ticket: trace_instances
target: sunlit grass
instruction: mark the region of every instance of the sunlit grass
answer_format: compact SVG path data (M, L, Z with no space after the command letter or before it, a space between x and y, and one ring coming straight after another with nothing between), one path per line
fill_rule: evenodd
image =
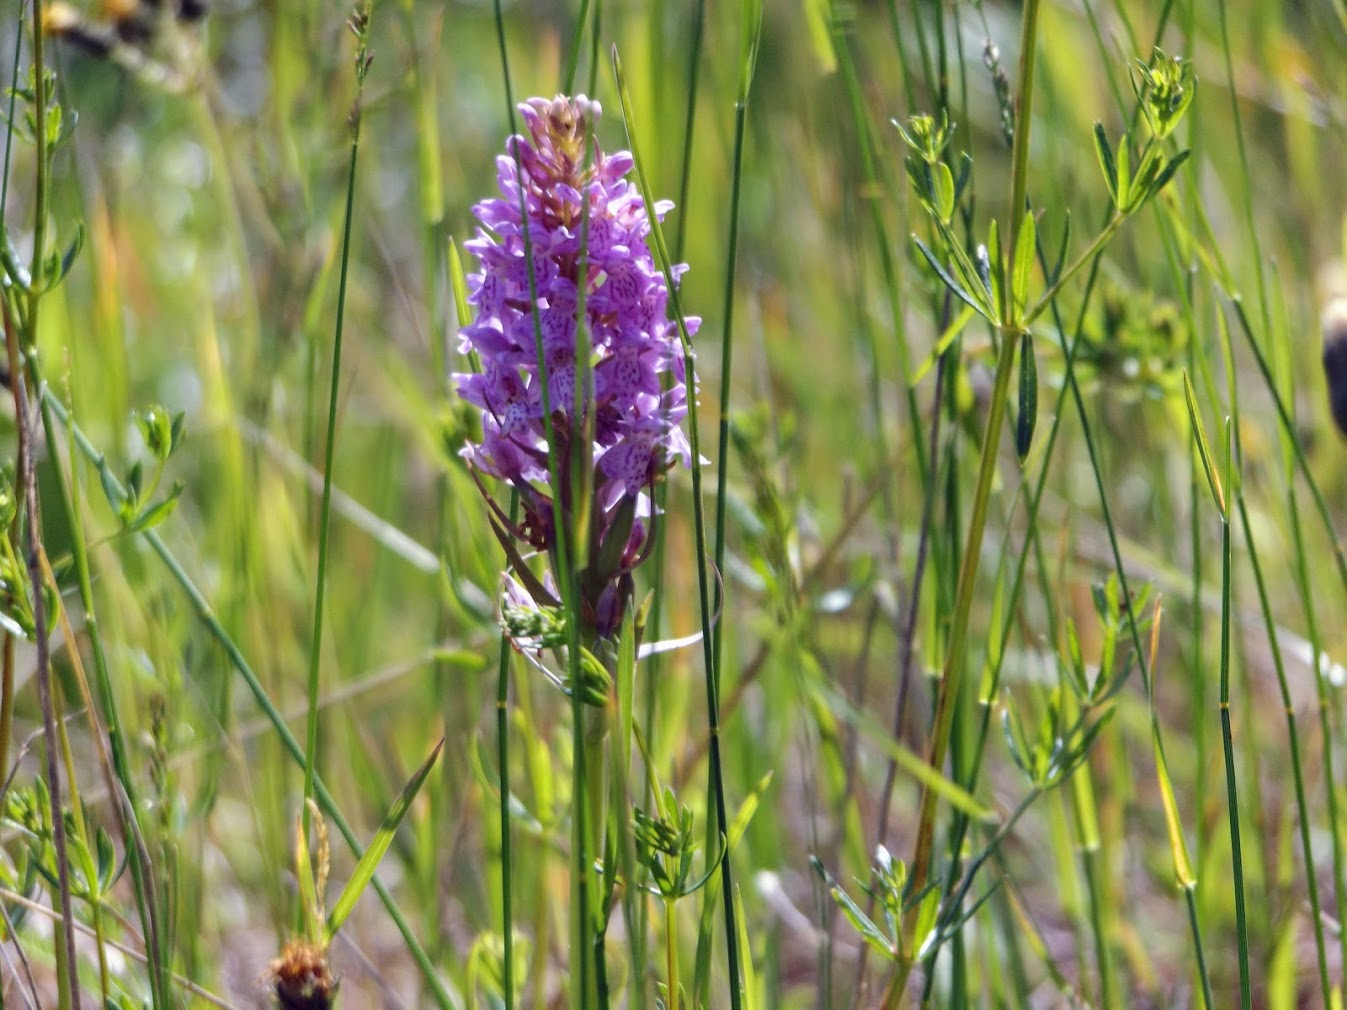
M1344 459L1320 368L1319 311L1346 288L1343 23L1331 11L1274 4L765 4L737 4L504 6L380 2L368 9L372 65L361 89L349 9L328 3L218 4L204 24L162 24L145 51L100 59L48 38L62 120L47 171L26 127L34 96L17 96L6 196L6 331L32 407L43 540L80 660L55 637L48 712L35 689L26 519L13 522L3 592L9 786L0 897L18 932L0 965L6 1003L66 1007L67 946L17 895L61 909L41 724L64 720L63 840L75 918L104 942L77 944L79 990L117 1007L211 1006L183 977L229 1006L256 1006L267 966L296 935L326 949L328 915L371 845L381 869L328 950L345 1006L615 1007L1330 1006L1345 973L1342 729ZM585 711L502 639L498 616L504 554L459 449L478 423L454 392L476 202L491 194L509 126L503 52L515 101L573 86L603 103L602 149L635 149L650 196L677 199L655 261L690 263L677 305L697 317L699 473L671 472L656 550L635 581L647 641L706 633L706 641L642 659L614 651L604 742L585 741ZM1197 91L1174 132L1154 141L1161 166L1188 150L1161 192L1117 209L1095 127L1133 171L1153 134L1135 91L1155 46L1191 61ZM634 810L651 819L689 818L690 895L655 898ZM330 843L331 887L314 896L320 857L295 858L308 769ZM598 845L590 884L616 887L591 922L572 908L578 839ZM915 113L948 118L949 142L909 169ZM976 262L994 221L1006 267L983 305ZM59 285L30 285L34 245L75 255ZM154 423L134 419L157 404L184 419L185 439L156 453ZM575 784L601 789L603 816L576 833ZM1035 39L1033 92L1025 108L1021 38ZM398 801L443 738L445 748L409 804ZM110 861L91 892L80 845ZM19 84L36 57L24 8ZM94 955L115 940L150 960ZM352 159L351 109L360 101L359 158ZM23 517L24 480L5 487Z

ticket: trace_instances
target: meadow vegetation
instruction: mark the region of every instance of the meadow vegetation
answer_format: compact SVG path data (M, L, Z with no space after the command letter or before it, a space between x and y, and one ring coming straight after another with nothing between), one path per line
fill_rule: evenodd
M1347 705L1347 456L1322 369L1324 332L1347 342L1347 6L1144 0L450 3L423 0L26 3L5 18L6 133L0 292L7 351L0 450L0 766L0 1007L595 1008L1340 1007L1347 964Z

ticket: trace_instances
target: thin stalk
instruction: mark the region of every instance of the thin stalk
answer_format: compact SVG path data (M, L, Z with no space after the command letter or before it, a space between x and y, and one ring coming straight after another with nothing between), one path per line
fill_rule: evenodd
M606 758L608 727L608 710L587 706L584 712L584 769L587 803L583 810L577 810L577 815L586 821L584 828L595 852L607 855L602 843L606 821ZM592 940L595 971L595 985L599 1008L607 1008L610 996L605 952L607 919L601 904L603 897L596 886L591 900L594 906L591 910L595 927Z
M44 586L38 560L41 554L41 527L33 444L34 435L26 388L32 377L18 370L18 335L11 324L6 302L5 314L7 345L16 418L19 480L26 514L26 562L32 594L31 608L36 648L36 677L43 722L46 779L50 797L54 852L57 874L57 889L63 924L63 940L55 944L58 980L58 997L61 1010L79 1006L78 965L75 948L65 821L57 754L60 746L52 687ZM30 310L30 321L35 321L37 300L34 296ZM37 356L30 351L30 360Z
M1015 616L1023 588L1029 554L1038 544L1037 519L1065 411L1063 409L1068 392L1076 390L1075 360L1087 314L1099 271L1100 259L1096 256L1090 267L1070 342L1056 302L1050 303L1054 327L1061 340L1064 379L1051 414L1051 421L1037 479L1026 509L1025 528L1029 533L1019 554L1005 607L1007 618L1002 628L997 654L1003 662L1015 622ZM990 730L994 699L998 691L1002 664L998 661L991 671L983 702L982 716L967 779L962 784L970 794L975 791ZM963 840L969 825L967 816L956 814L949 850L957 854L963 848ZM1037 245L1037 256L1050 288L1057 277L1052 271L1040 233ZM945 888L947 895L957 880L958 856L950 861ZM1039 566L1040 574L1047 569L1040 558ZM1045 590L1043 599L1051 601L1052 595ZM1049 607L1048 615L1051 622L1053 610ZM1057 639L1055 631L1051 635L1052 641ZM1097 837L1097 828L1091 831Z
M602 0L596 0L594 16L591 22L590 43L590 62L588 84L588 95L595 96L597 89L597 77L600 63L602 28Z
M698 71L704 35L705 0L696 0L693 17L692 41L688 51L687 74L688 83L684 114L684 126L680 165L680 180L678 206L673 252L674 261L683 263L688 212L693 142L699 79ZM746 80L741 66L740 87L736 108L735 153L731 168L731 188L730 243L728 247L728 276L726 285L727 299L732 291L735 266L735 246L737 241L738 204L742 146L743 118L752 71L750 66ZM727 314L725 344L729 345L730 318ZM722 369L722 386L728 386L728 372ZM755 37L761 20L752 29Z
M168 961L165 957L150 867L134 812L139 809L134 778L131 770L92 589L91 567L80 514L79 483L74 470L75 453L73 444L70 448L71 471L69 476L56 455L52 473L71 544L71 556L85 621L83 630L90 644L94 664L95 680L106 729L107 748L103 744L103 728L98 725L91 699L85 697L93 729L106 767L109 763L117 783L108 782L116 818L130 865L134 895L144 934L150 978L151 1003L156 1009L170 1006L171 990ZM59 444L50 409L45 396L39 405L45 440L50 447ZM36 355L28 364L38 383L45 388L40 359ZM88 690L82 672L79 680L87 696ZM115 794L119 788L126 802L117 801ZM70 371L75 369L72 347ZM0 710L0 724L6 721ZM74 661L79 668L77 652Z
M1100 850L1096 848L1086 851L1082 855L1085 871L1091 929L1095 947L1096 967L1099 985L1098 997L1101 1010L1110 1010L1119 1003L1120 995L1117 990L1117 978L1112 965L1112 954L1105 919L1105 908L1108 899L1103 895L1103 883L1101 879Z
M1229 519L1225 516L1222 523L1222 561L1219 707L1226 778L1227 804L1232 860L1232 882L1234 894L1239 971L1241 990L1241 1007L1245 1010L1253 1010L1249 948L1249 934L1245 900L1246 891L1240 833L1239 806L1230 706L1231 585L1231 535Z
M1347 555L1344 551L1344 540L1338 536L1326 502L1309 466L1298 432L1275 381L1265 355L1257 342L1241 301L1232 298L1229 303L1241 325L1248 346L1262 375L1267 390L1277 411L1278 420L1294 455L1298 467L1310 491L1318 514L1332 545L1335 564L1343 587L1347 590Z
M14 115L18 94L19 69L24 35L23 30L15 31L6 115L5 144L2 167L0 167L0 220L7 220L8 198L11 160L14 132L14 125L17 121Z
M571 95L578 69L578 63L584 37L584 28L592 0L582 0L575 21L574 35L569 50L561 84L561 93L565 95Z
M1190 928L1193 939L1197 970L1201 984L1203 997L1203 1006L1208 1010L1212 1010L1214 1003L1201 933L1196 902L1195 887L1184 888Z
M503 962L503 1000L505 1010L514 1010L514 978L512 888L512 820L510 812L510 757L508 716L510 659L512 650L506 637L502 635L498 662L496 707L497 731L497 751L499 787L499 822L502 866L501 883ZM510 506L510 519L512 524L516 521L518 509L518 492L512 491Z
M8 768L12 729L16 644L15 636L6 630L2 636L3 646L3 666L0 670L0 768ZM0 171L0 221L7 220L10 165L14 134L15 112L18 93L18 78L24 32L20 30L15 32L15 37L7 109L3 167ZM13 550L17 547L20 534L19 513L16 509L14 521L4 535L8 538L8 549ZM10 362L10 375L14 374L14 362Z
M4 302L4 328L15 409L17 436L18 474L26 512L26 562L33 595L32 605L37 655L36 677L46 745L46 774L51 797L53 836L63 928L64 950L58 949L58 976L63 963L67 969L59 983L59 998L62 1008L79 1006L79 987L68 863L68 854L56 752L58 741L55 722L45 602L38 562L41 546L41 527L33 441L34 434L24 372L19 369L36 360L39 309L46 282L42 272L45 258L51 165L47 76L44 47L44 0L32 0L33 122L36 150L33 246L30 273L32 287L26 292L27 313L20 333L11 317L7 297ZM29 373L27 380L40 395L40 390Z
M704 0L698 0L694 16L693 42L688 59L688 85L680 172L677 228L673 253L675 261L683 263L690 188L691 161L696 107L697 78L704 27ZM642 898L639 902L632 949L633 1007L643 1010L645 1003L646 938L648 931L649 903ZM726 287L726 303L732 312L732 295L737 237L740 133L736 119L736 155L732 169L729 266ZM654 714L662 664L661 653L648 658L643 721L644 738L654 747ZM664 523L654 526L655 544L650 568L653 598L663 600L666 570L667 542ZM721 417L723 427L726 414L726 390L729 386L728 349L732 339L731 319L727 314L723 339ZM658 641L661 636L662 607L652 607L647 627L651 640ZM653 495L656 514L663 514L668 484L661 483ZM650 803L651 780L647 775L643 780L642 804L646 806ZM723 467L726 454L726 432L722 432L719 458ZM717 485L723 495L724 477L720 475Z
M1046 289L1032 308L1026 313L1023 324L1027 329L1045 312L1067 282L1085 266L1093 263L1095 259L1126 221L1128 216L1120 212L1114 212L1103 228L1084 251L1074 259ZM1012 216L1012 231L1018 230L1014 227L1020 223L1020 219Z
M0 767L9 768L9 754L13 715L13 701L16 654L16 637L6 630L3 635L3 666L0 670ZM6 537L14 537L17 533L17 514L14 525L6 533ZM7 548L14 547L11 541Z
M356 16L362 21L357 31L356 75L357 87L350 119L351 136L336 312L331 362L322 494L319 521L319 535L313 625L308 670L308 710L304 770L304 802L302 806L303 834L308 839L317 760L321 651L329 549L332 488L348 271L354 210L354 195L362 116L361 104L365 76L368 65L367 41L373 0L366 0Z
M1218 4L1221 44L1237 152L1242 184L1239 189L1245 226L1253 260L1263 331L1270 332L1269 301L1263 267L1264 263L1259 232L1254 219L1253 189L1239 103L1235 72L1231 51L1226 0L1221 0Z
M727 263L722 310L724 322L720 368L721 379L719 401L717 487L714 542L714 561L717 571L724 572L726 539L726 511L729 497L728 480L730 398L734 325L734 302L747 108L753 80L757 48L761 30L761 4L750 2L744 5L746 23L742 26L744 38L735 108L735 126L730 185L730 208L727 238ZM691 150L691 134L694 97L690 95L687 122L688 133L684 146L684 192L688 186L687 174ZM718 693L722 656L722 624L714 627L714 669ZM724 614L724 580L717 579L714 611ZM686 212L680 218L677 242L681 250ZM699 0L697 36L700 45L702 1ZM731 921L726 927L732 932L736 931Z
M1347 870L1344 866L1343 842L1334 764L1333 732L1330 722L1330 701L1323 666L1324 655L1310 580L1309 564L1295 485L1290 483L1287 490L1288 509L1294 545L1295 575L1306 620L1307 634L1311 647L1313 680L1315 684L1328 825L1332 844L1332 870L1335 900L1335 916L1339 923L1344 922L1344 909L1347 905ZM1347 965L1347 929L1337 929L1341 964ZM1294 465L1288 453L1286 460L1289 480L1294 480Z
M721 731L719 711L719 671L716 665L710 592L706 560L707 528L700 466L692 465L691 474L699 607L705 676L711 785L718 833L723 838L728 838L729 824L721 750ZM731 1010L741 1010L743 998L731 854L727 852L720 861L726 933L726 953ZM656 258L664 274L673 317L678 328L686 375L691 382L695 374L692 344L662 227L654 214L649 217ZM642 195L647 208L656 205L637 143L630 100L616 47L613 48L612 60L630 145ZM687 412L692 460L700 459L700 429L697 410L691 409Z
M664 899L665 912L666 967L668 983L668 998L667 1003L671 1010L681 1010L681 990L679 979L678 940L676 918L676 899Z
M1297 809L1299 831L1304 867L1306 888L1315 943L1321 997L1325 1007L1332 1006L1332 991L1328 975L1327 958L1317 876L1310 833L1310 811L1306 798L1297 725L1274 618L1241 487L1236 497L1246 548L1248 552L1285 714Z

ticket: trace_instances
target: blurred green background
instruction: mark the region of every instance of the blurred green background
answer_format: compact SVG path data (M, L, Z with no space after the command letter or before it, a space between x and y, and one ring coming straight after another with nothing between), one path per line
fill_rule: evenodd
M657 194L681 201L665 225L688 264L682 304L705 320L697 340L703 432L714 432L723 381L754 453L732 458L725 614L728 789L737 804L769 770L776 776L735 860L767 1007L849 1006L858 938L841 922L828 970L811 931L833 915L806 862L816 852L844 885L867 872L887 757L880 729L890 720L924 495L912 447L929 436L935 373L908 381L940 335L941 292L907 236L926 233L890 119L935 109L942 80L958 121L953 147L971 155L973 232L1007 216L1010 165L987 46L1014 84L1021 8L1009 3L768 3L748 116L731 377L720 374L735 94L743 23L736 5L707 4L701 58L692 66L695 4L605 3L597 68L585 43L578 79L604 104L604 149L627 147L607 49L617 45L633 92L636 134ZM329 2L218 0L202 28L156 44L170 80L57 46L62 105L74 123L58 154L52 214L61 245L82 221L88 237L73 274L44 304L46 373L118 473L143 453L130 413L155 401L186 414L189 440L170 468L186 492L161 532L300 734L315 568L317 492L355 85L347 7ZM1216 4L1175 4L1157 41L1163 3L1084 1L1043 5L1028 191L1053 254L1069 209L1079 252L1109 208L1091 135L1098 120L1115 139L1131 120L1129 68L1159 45L1194 61L1199 91L1179 141L1194 154L1168 192L1109 245L1084 328L1092 349L1079 371L1128 572L1166 596L1157 706L1198 869L1212 976L1231 1006L1237 992L1214 663L1219 591L1219 522L1195 473L1179 370L1196 364L1223 390L1221 275L1257 319L1315 477L1340 524L1347 478L1320 371L1319 311L1347 282L1342 266L1347 188L1347 31L1329 4L1231 3L1226 47ZM373 6L373 66L364 94L334 482L344 495L332 539L319 769L364 837L441 734L447 750L381 871L444 975L466 991L470 958L499 928L499 839L494 827L495 599L501 562L479 493L457 460L450 372L459 368L448 250L473 235L472 203L491 195L508 112L492 5L381 0ZM171 783L157 792L175 862L181 970L244 1007L294 918L293 836L302 776L156 559L118 527L86 469L82 502L95 551L96 591L123 711L148 768L152 699L163 700ZM1143 696L1133 685L1090 765L1104 823L1109 930L1134 1006L1191 1005L1193 979L1185 912L1174 891ZM1245 770L1258 1006L1318 1006L1281 706L1250 582L1237 594L1238 738ZM517 926L534 940L531 1006L545 1005L565 967L566 700L520 663L516 668ZM1079 426L1069 414L1053 461L1030 584L1005 674L1013 689L1050 675L1048 611L1087 622L1090 586L1113 568ZM1049 961L1092 991L1068 799L1055 792L1019 826L1004 855L1046 953L1025 971L1055 1007ZM1237 340L1246 494L1280 627L1305 637L1274 406ZM654 706L656 763L699 811L704 731L700 649L667 655L640 694ZM426 1006L415 968L371 895L333 950L348 1006ZM507 4L505 30L514 98L556 93L576 27L574 5ZM961 448L935 503L957 534L959 486L972 487L990 335L970 326L957 356ZM671 487L662 631L673 637L697 630L687 474ZM1014 454L1005 447L968 669L980 670L999 556L1023 542ZM918 672L939 670L958 536L936 538L916 642ZM1324 530L1306 519L1311 583L1328 654L1347 657L1347 624ZM1319 746L1311 665L1285 641L1314 809L1323 801ZM798 579L818 565L786 619L764 525L765 494L787 519L787 558ZM17 247L31 234L32 149L16 145L10 170L9 229ZM1040 447L1063 374L1047 316L1039 323ZM1021 789L996 731L978 796L1002 810ZM907 855L917 786L900 773L889 848ZM919 676L905 744L924 748L930 681ZM681 173L692 77L697 97L688 179ZM1327 906L1333 908L1327 836L1315 825ZM838 67L854 64L864 133ZM1068 320L1082 305L1079 280L1061 298ZM61 519L49 515L49 551L60 554ZM353 864L335 851L335 880Z

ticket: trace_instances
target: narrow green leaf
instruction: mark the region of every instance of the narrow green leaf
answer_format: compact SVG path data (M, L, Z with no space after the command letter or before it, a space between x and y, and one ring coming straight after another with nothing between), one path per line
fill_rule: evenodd
M938 888L933 888L923 896L920 902L913 936L918 948L918 957L924 956L930 943L939 938L936 924L941 898L941 894Z
M633 740L635 724L634 705L637 637L634 612L629 607L623 619L619 644L616 674L618 709L618 732L619 750L616 759L624 783L629 778L633 752Z
M1046 280L1049 285L1054 284L1060 277L1065 266L1072 230L1072 219L1069 209L1065 216L1062 238L1060 243L1058 257L1051 274Z
M738 87L738 98L740 103L747 103L756 67L756 63L761 37L761 25L763 10L763 0L743 0L742 10L743 12L742 23L745 27L741 40ZM826 38L824 43L831 46L831 38Z
M535 602L555 606L559 604L519 554L512 537L504 529L494 515L489 514L488 519L491 529L504 550L513 575L528 592Z
M896 762L898 766L969 817L981 822L990 822L993 818L992 811L982 805L967 791L930 765L924 757L915 753L893 738L892 733L871 714L856 706L829 686L820 687L835 710L844 714L846 719Z
M954 275L966 289L978 300L987 318L994 323L999 317L999 312L991 297L986 263L977 264L965 248L963 238L954 234L949 228L940 223L939 229L944 249L949 257Z
M827 886L831 896L856 931L876 952L889 959L893 958L895 953L892 940L876 925L864 911L830 875L817 857L811 857L810 862L815 871Z
M129 498L138 501L144 488L144 467L142 462L138 460L128 470L126 482Z
M1130 134L1125 132L1120 139L1120 145L1116 155L1117 187L1117 203L1120 209L1125 211L1130 207L1132 187L1131 182L1132 178L1130 160Z
M1160 620L1160 609L1157 603L1155 622L1152 627L1150 653L1152 675L1148 691L1151 714L1152 741L1156 772L1176 876L1177 883L1185 890L1192 890L1196 885L1196 877L1191 863L1181 818L1168 769L1160 732L1159 716L1155 706L1155 689L1160 667L1156 660Z
M813 49L818 71L821 75L829 75L837 70L837 56L834 50L829 25L831 14L831 4L826 0L806 0L804 11L807 33Z
M471 310L468 298L468 286L456 242L450 238L448 253L448 271L458 323L461 326L467 325L471 319Z
M1038 384L1034 346L1031 335L1026 331L1021 335L1019 382L1019 407L1016 422L1016 450L1020 463L1023 464L1029 452L1036 423L1038 400Z
M966 152L961 154L959 161L959 173L956 180L955 191L955 196L956 204L961 197L971 177L972 161L971 156Z
M991 319L985 308L978 303L959 283L955 281L939 262L932 251L918 238L914 235L913 240L924 258L939 278L954 295L985 318Z
M360 895L373 878L376 870L413 801L435 763L443 747L442 737L425 761L408 782L394 803L351 876L328 917L325 943L331 942L353 909Z
M909 381L911 387L918 385L934 366L936 362L948 349L974 315L975 311L973 307L965 305L954 318L939 338L932 350L923 360L914 372Z
M955 206L955 187L952 173L947 164L943 162L937 162L931 166L933 196L936 209L942 221L947 223L951 220Z
M1180 887L1188 891L1196 886L1196 879L1189 856L1181 820L1160 737L1158 721L1153 720L1153 746L1157 776L1177 881Z
M1033 269L1036 251L1036 222L1032 212L1026 211L1024 221L1017 237L1012 264L1012 321L1018 321L1022 318L1027 301L1029 285Z
M552 789L550 775L551 763L534 759L530 761L530 772L534 780L542 785L539 800L540 815L535 815L515 793L510 792L507 797L507 807L512 822L521 827L531 836L541 836L545 829L543 819L550 808ZM499 778L488 769L487 758L483 752L480 737L474 739L468 751L469 766L475 780L492 795L498 796L500 791ZM526 722L513 710L512 715L521 735L529 733Z
M1183 375L1185 401L1199 457L1215 504L1223 520L1227 519L1228 515L1225 497L1220 477L1213 464L1210 448L1195 397L1195 392L1188 371L1184 368Z
M742 991L744 998L744 1010L758 1010L758 987L753 964L752 947L744 913L745 906L739 889L736 884L735 915L740 947L743 956L741 961L742 973Z
M320 922L315 917L315 910L321 910L316 889L308 843L304 830L302 817L295 817L295 865L304 935L310 941L316 940L319 934Z
M1117 167L1112 150L1102 123L1096 122L1095 131L1096 150L1110 195L1114 202L1115 206L1120 206Z
M1191 154L1191 150L1183 150L1168 162L1151 185L1149 196L1157 195L1170 182L1178 170Z
M176 508L185 486L180 482L176 482L166 497L135 516L127 525L127 532L141 532L152 528L160 524L170 516Z
M1153 184L1160 170L1163 158L1162 154L1158 147L1152 146L1147 151L1138 167L1136 174L1130 185L1132 193L1133 209L1137 209L1154 195Z
M726 847L727 854L733 852L761 802L762 797L770 784L774 773L769 771L759 781L742 803L730 824Z
M998 222L993 218L989 224L987 245L978 250L978 260L982 273L982 279L990 293L990 302L998 314L1004 312L1002 297L1005 290L1005 266L1004 253L1000 242Z
M82 249L85 241L86 235L85 227L82 222L77 224L75 235L61 258L59 271L51 280L51 284L59 283L68 274Z

